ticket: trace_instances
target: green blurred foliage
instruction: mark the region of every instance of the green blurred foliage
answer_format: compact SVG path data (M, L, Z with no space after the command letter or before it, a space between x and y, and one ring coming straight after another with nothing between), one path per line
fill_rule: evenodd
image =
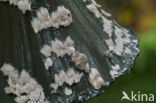
M136 67L138 69L135 69L139 72L156 72L154 71L156 68L156 27L155 27L149 31L145 33L142 33L141 37L140 35L140 55L137 60ZM151 68L153 69L148 69Z

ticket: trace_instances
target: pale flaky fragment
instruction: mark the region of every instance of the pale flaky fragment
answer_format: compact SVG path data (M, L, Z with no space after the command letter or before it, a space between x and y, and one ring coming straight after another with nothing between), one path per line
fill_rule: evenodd
M95 1L95 0L90 0L96 7L100 8L102 6Z
M7 94L11 94L11 93L15 95L16 95L15 101L18 103L49 103L46 99L44 93L44 92L40 84L38 84L36 80L31 77L25 70L22 70L22 71L20 75L17 72L17 71L12 65L8 64L4 64L1 68L0 70L4 73L5 76L8 76L8 81L9 87L5 87L5 89L4 89L6 93Z
M103 27L103 31L107 33L110 39L112 37L113 29L113 24L111 20L109 20L103 16L102 17Z
M66 53L66 48L64 44L64 43L59 40L55 39L57 40L52 41L52 51L57 54L58 57L63 57L67 52Z
M11 4L9 5L14 5L17 6L24 14L26 11L30 11L31 9L31 4L30 0L0 0L1 1L5 1L5 2L7 1Z
M91 70L89 74L89 80L91 84L95 89L99 89L103 86L105 86L105 83L99 72L98 73L97 69L93 68L91 68Z
M123 30L116 26L115 25L115 30L114 30L116 38L115 41L115 45L116 43L114 50L113 50L117 55L121 56L125 49L126 45L129 45L130 41L129 34Z
M9 4L17 5L19 0L7 0L11 3Z
M74 45L73 39L72 41L70 37L67 37L65 41L66 42L63 42L57 39L53 41L52 42L52 51L57 54L58 57L62 57L66 54L70 55L75 52L75 49L73 45Z
M48 57L48 59L47 57L44 63L46 70L48 70L50 66L51 68L53 64L53 63L52 59Z
M72 94L72 90L66 87L64 90L64 94L68 96Z
M101 13L106 16L109 17L111 16L111 14L107 12L102 9L101 8Z
M14 82L17 82L18 77L18 73L12 65L8 64L4 64L1 68L0 70L3 72L4 76L8 76L8 77L12 78L13 83Z
M47 57L51 56L52 49L51 46L50 46L46 44L41 48L40 52L43 54L43 55Z
M65 27L70 25L72 21L72 16L70 11L63 6L60 6L58 7L56 12L52 12L51 16L50 20L51 18L50 22L51 20L51 25L54 27L59 28L59 26L65 26Z
M130 53L132 52L128 49L130 48L125 48L125 46L129 44L130 43L130 39L128 33L124 32L123 30L116 26L115 27L114 34L116 37L114 41L113 41L111 36L110 38L106 40L106 44L108 45L109 51L111 51L119 56L122 56L123 52ZM125 50L126 49L126 52Z
M83 70L86 72L89 72L89 66L86 55L82 53L78 52L74 52L72 55L72 60L75 64L77 68L78 66L78 69Z
M88 10L93 13L94 13L94 15L98 18L100 18L102 15L94 4L93 3L88 5L87 6Z
M28 10L31 10L31 4L29 0L19 0L17 4L18 8L24 13Z
M110 70L110 74L112 78L118 77L120 74L119 69L120 71L120 66L117 64L111 67L113 68Z
M79 73L73 70L75 69L71 68L66 72L65 73L62 69L59 73L60 74L55 74L55 82L51 84L51 86L54 90L51 92L54 93L57 91L58 87L62 86L64 83L68 84L70 86L74 84L75 83L81 82L80 81L81 79L84 74L83 73Z
M32 22L31 23L35 33L36 33L41 30L44 29L48 28L49 27L54 27L58 29L61 26L65 26L63 27L69 26L72 22L72 16L70 11L63 6L59 6L56 11L53 11L50 15L47 8L41 7L37 12L37 17L33 18Z

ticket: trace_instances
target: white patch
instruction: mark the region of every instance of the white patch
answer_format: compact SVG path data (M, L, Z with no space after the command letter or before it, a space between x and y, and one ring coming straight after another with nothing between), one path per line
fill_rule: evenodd
M114 65L116 66L112 66L112 70L110 70L110 74L112 78L118 77L120 73L119 72L120 68L118 64Z
M91 0L92 3L97 7L101 7L101 5L97 4L95 0Z
M94 4L90 4L88 5L87 6L88 10L93 13L94 13L94 15L98 18L100 18L102 15L101 14Z
M128 34L126 34L122 31L123 30L117 27L115 27L115 32L114 30L116 37L115 42L116 44L114 49L114 53L115 53L120 56L121 56L124 51L124 49L125 45L130 43L130 38L129 40ZM126 37L123 37L124 36Z
M0 0L1 1L9 1L10 5L12 5L12 4L16 6L24 13L28 10L31 10L31 2L28 0Z
M57 54L58 57L61 57L59 56L63 57L66 53L66 48L64 44L62 43L64 42L60 42L62 41L56 39L55 41L52 41L52 51Z
M94 13L97 18L101 18L102 16L102 14L108 17L109 17L112 15L108 13L102 9L101 9L101 5L97 4L95 0L90 0L91 1L92 2L88 5L87 6L87 7L90 12ZM83 0L84 3L88 1L89 1L89 0ZM99 8L100 10L98 10Z
M38 18L33 18L33 21L32 19L31 24L35 33L37 33L40 29L40 25L41 27L40 21L38 21Z
M31 4L29 0L19 0L17 4L18 7L21 11L22 9L22 11L24 14L27 10L31 10Z
M125 53L129 54L133 54L131 50L127 47L125 49Z
M68 26L70 25L72 21L71 12L63 6L59 6L57 9L57 11L52 13L51 17L51 21L53 22L51 22L54 27L59 28L59 26ZM54 26L56 25L58 25L58 26ZM54 25L53 24L54 22Z
M104 16L102 16L103 26L103 31L107 33L109 36L111 38L113 30L112 23L112 21L111 20L107 20Z
M4 74L4 75L8 76L8 81L9 87L5 87L5 89L4 89L7 95L8 94L12 93L14 94L18 97L15 98L15 101L18 103L25 103L26 101L31 103L33 102L38 103L36 102L45 103L49 103L45 98L45 97L42 87L31 77L30 76L25 70L22 70L21 74L19 75L13 66L12 66L8 64L4 64L1 68L1 70Z
M64 90L65 95L69 96L70 95L72 94L72 90L66 87Z
M130 53L130 49L129 51L127 47L127 50L125 47L125 45L126 45L130 43L129 35L121 29L115 26L115 28L114 32L116 37L114 41L116 42L114 43L111 36L113 34L111 32L107 32L108 36L109 34L109 39L106 40L106 42L109 48L109 51L112 51L119 56L121 56L124 51L124 49L126 49L126 51L124 52L129 53ZM126 37L123 37L124 36Z
M49 68L50 67L52 67L53 63L52 59L51 58L47 58L45 61L45 62L44 64L47 71Z
M67 49L67 54L70 55L74 52L75 52L75 48L73 47L74 43L74 42L70 37L69 35L66 39L66 42L65 40L64 44Z
M47 57L51 56L52 49L51 46L47 45L44 45L40 51L41 53Z
M83 75L83 73L81 73L75 72L73 68L70 68L66 73L62 70L58 73L60 74L55 74L55 83L52 83L51 86L54 90L53 89L52 93L55 93L58 88L58 87L63 85L63 83L66 83L70 86L75 83L81 82L80 81Z
M36 33L41 30L45 28L51 27L50 26L49 20L50 18L49 13L47 8L45 8L41 7L39 10L38 12L37 10L37 18L33 18L32 22L31 23L33 28L35 32Z
M105 41L109 48L108 47L109 51L113 51L115 47L115 45L112 39L109 39L105 40Z
M50 16L49 15L48 9L46 8L41 7L39 10L38 12L37 10L37 16L39 20L39 22L40 20L42 24L43 22L49 20Z
M102 6L98 4L97 4L95 0L83 0L84 3L88 1L91 1L92 4L99 8L100 7Z
M106 56L110 58L113 58L113 56L111 52L112 51L107 50L104 54Z
M37 17L35 19L34 17L31 23L35 33L36 33L41 30L49 27L54 27L58 29L60 26L64 26L64 27L68 26L72 23L72 19L71 12L63 6L59 6L55 12L51 12L53 13L50 15L47 9L42 7L41 7L37 13Z
M65 42L64 43L59 40L56 39L55 41L52 41L52 51L57 54L58 57L62 57L66 54L70 55L75 52L75 48L73 46L74 43L73 40L72 41L70 37L67 37Z
M133 40L132 41L132 42L137 44L139 42L135 39Z
M134 53L138 54L140 50L139 49L137 46L138 45L138 41L139 40L135 39L131 41L135 44L134 45L133 48L137 51Z
M72 60L78 68L78 69L83 70L86 72L89 72L89 66L87 62L87 58L85 54L78 52L74 52L72 55Z
M10 2L10 6L12 3L13 5L17 5L19 0L7 0Z
M12 65L8 64L4 64L1 68L1 70L3 73L5 77L6 75L10 77L11 79L12 77L12 80L16 82L16 81L18 78L18 74L14 67Z
M101 13L106 16L108 17L112 16L110 15L112 14L108 13L102 9L101 8Z
M30 99L26 96L18 96L20 97L16 97L15 100L17 103L27 103L27 100Z
M91 70L89 74L89 80L91 84L95 89L100 89L103 85L104 87L105 83L103 79L100 75L100 73L96 70L98 69L92 68L91 69Z
M112 66L112 69L116 71L120 70L120 68L118 64L114 65L116 66Z

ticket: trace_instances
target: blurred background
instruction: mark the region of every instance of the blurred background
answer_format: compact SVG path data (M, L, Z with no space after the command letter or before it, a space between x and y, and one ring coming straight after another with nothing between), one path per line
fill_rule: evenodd
M106 11L112 14L113 19L114 19L122 26L128 28L132 30L136 33L140 40L139 49L140 47L140 54L136 61L135 65L131 72L126 75L119 78L107 89L105 93L95 98L90 100L85 103L131 103L128 101L121 101L122 95L122 91L126 91L126 93L130 94L132 90L136 93L139 91L144 94L146 93L149 94L151 93L156 95L156 0L95 0L97 1L97 3L101 4L105 11ZM144 102L138 102L141 103L146 103ZM156 103L156 99L155 102Z

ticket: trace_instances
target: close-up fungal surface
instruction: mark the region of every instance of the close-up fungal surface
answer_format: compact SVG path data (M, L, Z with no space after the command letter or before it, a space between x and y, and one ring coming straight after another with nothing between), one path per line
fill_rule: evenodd
M103 10L101 5L92 0L0 0L0 76L0 103L72 103L76 103L86 101L105 92L106 89L119 77L129 72L133 66L136 58L139 53L138 40L135 33L128 29L122 27L113 20L112 19L110 14Z

